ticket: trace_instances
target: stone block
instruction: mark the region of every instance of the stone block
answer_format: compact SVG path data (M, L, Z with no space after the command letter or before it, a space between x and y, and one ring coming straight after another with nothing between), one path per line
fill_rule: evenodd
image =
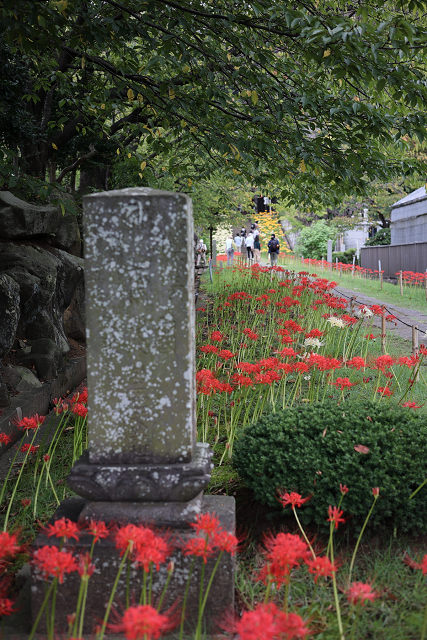
M89 635L103 617L108 599L120 562L120 557L111 539L103 539L95 545L94 558L95 570L89 582L88 596L84 632ZM216 573L207 603L204 627L208 633L215 632L226 611L234 608L234 572L235 560L228 554L224 553ZM183 555L179 550L174 550L171 559L174 563L174 570L164 603L163 611L174 605L180 610L191 565L192 559ZM75 610L80 579L76 573L65 577L64 584L59 586L57 596L57 615L55 628L58 634L67 630L67 616ZM202 512L216 513L223 528L233 534L235 529L235 507L234 498L225 496L203 496ZM197 559L194 564L187 601L186 632L190 633L195 628L198 612L198 598L202 565L202 559ZM51 520L64 517L77 521L85 505L84 500L73 499L63 502ZM32 619L35 619L44 596L44 584L33 569L32 574ZM142 571L132 567L130 583L131 587L131 603L139 601L142 582ZM125 606L126 592L126 571L123 571L114 602L114 606L119 616ZM160 597L166 578L166 566L153 573L153 603ZM93 537L83 534L78 542L72 541L70 547L73 552L89 552ZM167 531L176 540L185 543L193 534L189 529L174 529ZM34 550L48 544L56 544L60 542L41 533L37 537L34 544ZM216 561L215 557L209 559L205 567L204 585L207 585ZM43 617L39 630L41 633L45 632ZM102 517L102 507L96 513ZM106 505L107 511L111 509L111 505Z

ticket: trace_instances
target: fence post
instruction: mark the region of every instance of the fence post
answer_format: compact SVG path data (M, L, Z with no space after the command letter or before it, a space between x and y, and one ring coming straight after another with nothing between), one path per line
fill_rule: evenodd
M383 288L383 275L381 267L381 260L378 260L378 269L379 273L380 285L381 291Z
M382 308L381 325L381 351L383 355L386 353L386 326L385 311L385 307L383 304Z
M400 295L403 296L403 280L402 271L401 269L399 273L400 289Z
M353 256L353 260L352 273L352 278L354 278L355 268L355 262L356 256Z
M412 325L412 353L415 357L418 353L418 326L416 325ZM417 373L415 377L414 381L419 381L419 372L417 369Z

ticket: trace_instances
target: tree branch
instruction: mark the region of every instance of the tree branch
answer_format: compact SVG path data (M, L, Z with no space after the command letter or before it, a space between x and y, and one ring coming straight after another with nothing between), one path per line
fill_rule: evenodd
M97 154L97 151L91 143L90 148L90 152L79 158L71 165L63 169L55 181L56 183L60 183L67 173L75 170L81 164L92 157Z

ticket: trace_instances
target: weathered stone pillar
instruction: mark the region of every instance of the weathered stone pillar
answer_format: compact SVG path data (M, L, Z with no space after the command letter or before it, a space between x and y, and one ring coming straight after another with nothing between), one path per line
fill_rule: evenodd
M194 238L191 200L187 195L141 188L91 194L84 198L88 389L89 395L89 448L75 464L68 479L69 486L84 499L60 506L53 519L65 516L83 523L91 519L122 523L146 523L169 528L181 541L193 535L189 524L200 512L215 511L225 529L234 532L234 499L225 497L203 496L203 489L210 480L211 452L209 445L196 442L194 259ZM108 595L119 565L119 557L111 540L97 542L94 561L99 570L90 577L87 632L93 619L102 619ZM233 560L225 553L215 581L206 618L207 626L233 603ZM191 560L174 551L175 569L165 604L181 600ZM197 613L199 569L196 564L190 589L188 614L190 627ZM68 589L59 590L58 597L65 610L77 582L70 579ZM155 576L153 584L154 593L160 594L166 575L164 570ZM117 602L123 604L126 576L119 583ZM33 581L33 602L39 601L44 595ZM133 588L140 591L141 576L133 572ZM34 546L53 542L40 534ZM92 543L82 537L78 545L83 549Z
M124 189L84 197L87 289L87 317L89 420L89 451L74 465L68 484L80 495L96 503L85 508L95 517L94 510L108 512L106 502L187 502L196 500L196 510L200 508L201 492L209 480L211 454L207 444L196 444L195 419L195 330L192 202L187 195L144 189ZM143 506L152 511L152 504ZM122 508L130 512L129 505ZM171 506L164 508L169 514ZM112 512L117 513L116 503Z

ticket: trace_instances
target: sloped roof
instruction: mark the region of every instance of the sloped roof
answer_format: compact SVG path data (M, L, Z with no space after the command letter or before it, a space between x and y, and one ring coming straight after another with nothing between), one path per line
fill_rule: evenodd
M423 186L411 193L406 196L392 205L391 206L392 209L398 207L409 205L410 203L415 202L422 200L427 199L427 195L425 186Z

